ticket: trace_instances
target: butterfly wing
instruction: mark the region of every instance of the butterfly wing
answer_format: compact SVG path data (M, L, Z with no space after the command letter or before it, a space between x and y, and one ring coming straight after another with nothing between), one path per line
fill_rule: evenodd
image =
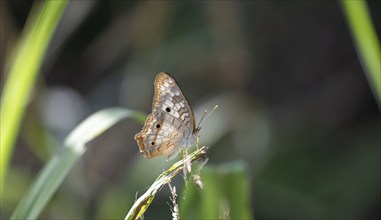
M189 104L175 80L170 76L167 73L161 72L156 77L154 85L155 85L155 91L152 108L152 113L148 116L141 132L137 133L135 136L141 152L145 155L146 158L163 155L168 155L168 159L174 158L178 153L181 147L186 147L192 145L195 139L195 119L194 114Z

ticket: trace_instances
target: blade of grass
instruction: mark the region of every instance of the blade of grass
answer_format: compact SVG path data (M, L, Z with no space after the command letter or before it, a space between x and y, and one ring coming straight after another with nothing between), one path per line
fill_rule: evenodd
M54 1L36 2L25 28L13 58L4 88L1 100L0 113L1 128L0 149L0 196L2 197L5 178L7 173L10 159L12 155L14 142L18 132L21 120L25 111L26 105L35 81L40 66L47 47L61 15L68 1L62 0L60 1Z
M197 218L201 219L220 219L220 207L224 200L222 192L223 182L221 178L217 169L206 166L202 171L202 178L204 185L204 190L200 191L197 191L197 193L200 193L200 200L195 204L199 204L200 214Z
M242 161L236 161L216 167L206 166L201 170L201 179L204 185L204 189L202 190L197 189L193 184L189 184L184 189L180 198L185 198L180 201L180 217L184 219L254 219L253 211L250 206L251 199L250 198L250 188L246 170L247 170L247 166Z
M172 178L178 174L184 168L184 164L193 163L193 162L206 157L207 147L205 146L193 152L189 155L181 160L177 162L173 165L166 171L159 175L159 176L147 191L143 195L138 198L129 211L124 220L134 220L139 218L147 210L149 206L152 202L157 192L166 184L170 182Z
M183 189L181 194L183 194L178 198L184 198L179 201L180 209L179 207L180 213L181 220L182 219L195 219L199 218L201 212L199 203L200 201L200 196L199 189L197 188L192 184L187 184Z
M224 164L221 171L224 175L224 190L226 198L229 202L229 215L230 219L254 219L254 214L250 207L250 196L251 194L249 181L247 177L247 173L244 171L248 168L245 163L241 161L237 161L228 164Z
M353 37L355 42L357 46L357 51L358 55L367 74L368 81L372 88L380 109L381 109L381 57L380 53L381 49L375 30L372 24L368 7L366 1L356 1L342 0L341 3L347 19L348 24L352 32Z
M84 154L87 149L86 144L97 137L116 123L125 118L132 118L142 123L144 122L146 116L144 114L133 111L120 108L111 108L109 109L102 110L90 116L74 129L65 140L64 148L59 152L50 160L49 160L35 180L31 187L25 195L13 213L10 219L36 219L45 206L64 179L77 160Z

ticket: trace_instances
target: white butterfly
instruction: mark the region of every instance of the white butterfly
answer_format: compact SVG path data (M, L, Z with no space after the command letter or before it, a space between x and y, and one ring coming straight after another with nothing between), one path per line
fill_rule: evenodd
M199 125L196 129L195 117L192 109L180 88L174 79L169 74L161 72L156 76L154 84L155 90L152 107L152 113L147 118L141 131L135 135L135 140L137 141L140 151L148 159L153 157L162 155L167 156L168 160L173 159L179 153L180 149L184 149L194 144L198 136L200 129Z

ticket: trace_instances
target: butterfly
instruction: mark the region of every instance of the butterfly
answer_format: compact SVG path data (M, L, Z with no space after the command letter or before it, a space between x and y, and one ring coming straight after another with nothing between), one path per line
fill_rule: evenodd
M167 73L161 72L157 74L154 83L154 87L155 89L152 106L152 112L148 116L141 131L135 135L135 139L139 147L140 151L147 159L158 156L167 156L167 160L170 160L176 157L181 149L184 149L194 144L199 134L200 126L196 127L195 118L193 111L182 91L174 78Z

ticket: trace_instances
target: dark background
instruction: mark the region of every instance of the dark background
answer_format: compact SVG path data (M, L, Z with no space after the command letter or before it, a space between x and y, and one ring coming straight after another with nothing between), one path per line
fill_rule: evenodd
M247 174L251 187L251 203L256 219L380 219L380 180L381 160L380 113L360 62L340 4L332 1L90 1L72 1L67 7L49 48L25 116L15 150L9 177L13 187L9 191L9 202L2 215L9 216L19 199L48 158L55 152L69 132L91 113L104 108L118 106L150 113L154 76L161 71L169 72L177 80L199 119L204 109L219 104L219 108L206 122L201 134L201 143L211 146L209 164L216 166L234 161L241 161L247 165ZM123 218L133 202L136 191L143 192L168 163L164 157L147 161L140 155L133 137L142 125L127 119L93 142L94 147L74 169L41 216L47 218ZM2 65L23 29L33 1L7 1L1 3L1 55ZM146 215L146 219L170 218L168 192L163 192L155 201ZM381 26L380 1L368 1L373 23L380 37Z

